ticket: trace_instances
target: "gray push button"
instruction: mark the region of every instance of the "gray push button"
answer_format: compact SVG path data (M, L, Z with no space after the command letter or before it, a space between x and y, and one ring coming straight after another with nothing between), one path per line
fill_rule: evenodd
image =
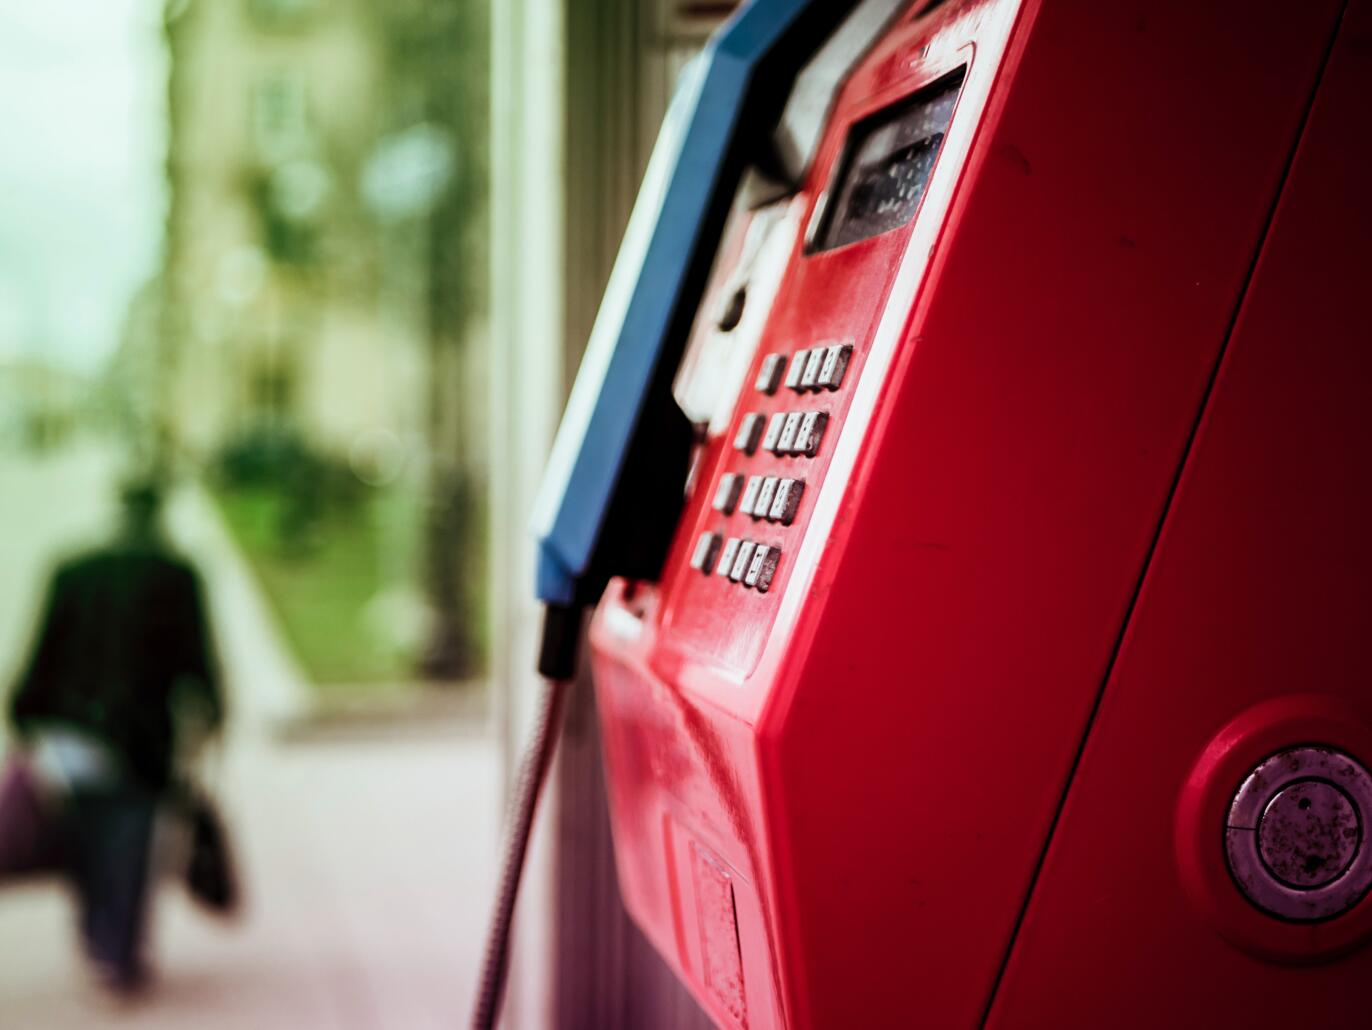
M748 413L743 418L734 442L734 448L750 456L755 452L763 430L764 416L758 413Z
M808 352L805 368L802 373L800 385L802 390L813 390L818 388L818 382L822 366L825 359L826 352L825 348L816 348Z
M713 568L721 546L721 538L718 534L711 532L704 532L699 538L690 562L691 567L708 575Z
M823 363L817 379L817 385L821 388L832 390L837 390L841 384L850 360L853 347L847 344L829 346L825 351Z
M778 486L779 478L774 476L769 476L764 479L752 509L752 517L756 519L768 518Z
M762 449L771 452L776 452L786 418L786 412L777 412L772 415L762 442Z
M782 479L776 491L775 497L768 513L768 518L789 526L794 521L804 486L804 481L792 479Z
M729 574L729 579L735 582L741 582L746 574L753 558L757 545L754 541L742 540Z
M741 540L737 538L729 538L724 544L719 560L715 567L716 574L727 577L731 571L741 544Z
M763 360L755 384L755 389L767 395L773 395L779 387L786 364L785 356L781 354L769 354Z
M807 362L809 350L800 350L795 353L788 368L785 380L786 387L798 392L802 391L801 381Z
M725 473L721 478L712 505L715 510L727 515L732 514L738 501L743 485L743 476L732 473Z
M784 454L791 453L794 448L795 442L805 413L799 412L788 412L775 450L777 454Z
M828 420L827 414L820 412L809 412L804 415L797 432L791 449L792 453L802 454L812 457L817 453L822 435Z
M752 515L762 483L762 476L755 475L749 477L746 487L744 488L739 510L743 515Z
M755 588L760 592L766 592L772 583L780 557L780 550L773 546L758 544L755 549L748 569L745 575L744 582L746 586Z

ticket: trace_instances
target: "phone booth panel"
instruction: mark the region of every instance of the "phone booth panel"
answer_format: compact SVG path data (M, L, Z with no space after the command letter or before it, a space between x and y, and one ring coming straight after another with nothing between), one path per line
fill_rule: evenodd
M1356 1026L1366 1022L1364 988L1372 977L1372 909L1365 901L1331 919L1305 920L1298 911L1274 917L1250 903L1233 881L1226 859L1227 808L1246 775L1270 756L1315 743L1367 761L1372 754L1367 633L1372 565L1372 492L1366 476L1372 441L1367 395L1372 359L1366 344L1364 242L1372 232L1365 171L1372 159L1372 120L1367 111L1372 69L1357 42L1372 33L1372 7L1351 7L1335 45L1167 519L1005 975L990 1026L1038 1026L1034 1013L1052 1009L1060 1025L1087 1025L1099 1011L1128 1011L1136 1025L1160 1025L1185 1010L1187 1024ZM1330 867L1301 884L1300 897L1313 901ZM1305 859L1326 860L1317 839L1307 837Z

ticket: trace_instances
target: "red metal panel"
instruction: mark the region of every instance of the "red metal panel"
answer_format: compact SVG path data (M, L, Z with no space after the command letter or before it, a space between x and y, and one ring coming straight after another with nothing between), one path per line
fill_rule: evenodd
M1337 10L1333 1L1259 10L1251 4L973 2L897 25L846 85L802 199L810 209L826 187L850 126L966 62L967 80L922 210L910 227L826 253L793 253L755 359L836 338L853 340L854 360L838 394L765 399L748 390L726 435L708 443L660 590L612 584L591 630L621 881L629 910L723 1027L972 1025L983 1012L1282 177ZM759 473L802 469L808 488L795 525L762 524L708 510L721 472ZM815 459L742 456L728 447L744 413L782 407L827 409L833 419ZM779 544L784 558L766 595L686 567L703 529ZM708 967L719 958L720 889L701 889L693 854L704 853L733 890L744 1004L712 988Z
M1368 938L1372 901L1328 923L1301 926L1272 919L1246 903L1224 870L1223 807L1247 770L1276 749L1318 740L1336 744L1369 762L1372 733L1367 642L1372 613L1371 413L1372 357L1366 323L1366 244L1372 233L1367 169L1372 162L1371 67L1372 5L1360 2L1345 16L1284 193L1069 795L993 1012L995 1026L1087 1025L1107 1018L1113 1026L1366 1026L1372 955L1365 948L1337 962L1330 956Z

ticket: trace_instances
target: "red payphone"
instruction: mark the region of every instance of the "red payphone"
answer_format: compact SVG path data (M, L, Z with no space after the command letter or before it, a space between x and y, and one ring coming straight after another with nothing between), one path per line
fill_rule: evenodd
M721 1027L763 1027L1365 1025L1361 991L1372 971L1372 845L1372 725L1364 642L1368 620L1372 357L1358 302L1372 215L1368 192L1372 4L1319 0L1297 5L939 0L889 8L877 32L820 51L835 91L797 189L772 197L747 182L732 211L675 380L675 398L698 432L684 509L658 581L611 580L590 631L620 879L628 910Z

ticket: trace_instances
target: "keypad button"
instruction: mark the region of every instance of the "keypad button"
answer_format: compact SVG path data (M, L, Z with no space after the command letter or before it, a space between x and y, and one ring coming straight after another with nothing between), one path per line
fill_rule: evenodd
M780 548L759 544L754 549L751 561L744 578L745 585L756 589L760 592L766 592L773 581L780 557Z
M800 386L802 390L809 390L818 389L818 380L825 357L826 352L824 348L816 348L809 351L804 369L801 377Z
M712 505L715 510L727 515L732 514L737 504L743 485L743 476L726 472L721 478Z
M852 346L848 344L832 345L825 349L823 363L817 379L817 386L824 389L837 390L841 384L852 354Z
M791 452L812 457L817 453L822 435L827 424L828 416L822 412L809 412L804 415L795 437Z
M769 354L763 360L755 384L755 389L767 395L773 395L779 387L786 365L786 357L781 354Z
M747 413L743 418L734 442L734 448L748 455L752 455L755 451L762 434L764 423L764 415L757 413Z
M779 478L774 476L769 476L764 479L752 509L752 517L756 519L768 518L778 486Z
M803 481L792 479L782 479L775 492L775 496L767 515L770 520L789 525L794 521L802 493L805 485Z
M690 562L691 567L708 575L713 569L720 549L721 541L720 535L712 532L704 532L699 538Z
M752 515L761 488L763 477L758 475L749 477L742 494L742 499L739 505L739 512L745 515Z
M786 420L786 412L777 412L772 415L762 441L763 451L776 452L778 443Z
M757 545L754 541L742 540L729 573L729 579L735 582L741 582L746 574L753 558Z
M800 350L795 353L792 358L786 374L785 383L786 387L799 392L803 389L801 382L809 354L809 350Z
M738 538L730 538L725 541L718 561L715 567L715 571L717 575L726 577L730 574L742 541Z
M792 452L804 416L803 412L788 412L775 450L776 454L787 454Z

